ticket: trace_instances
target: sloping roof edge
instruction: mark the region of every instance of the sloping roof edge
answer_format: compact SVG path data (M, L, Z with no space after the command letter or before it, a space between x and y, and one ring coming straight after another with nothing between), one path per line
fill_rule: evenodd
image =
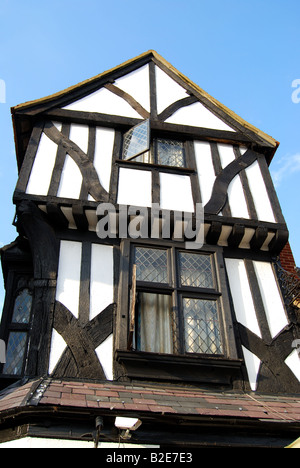
M87 85L95 82L108 76L114 72L140 61L148 57L153 57L172 72L187 85L193 89L193 90L230 117L235 121L255 134L264 140L270 145L276 149L280 143L274 139L274 138L259 129L242 118L237 114L214 98L178 70L154 50L149 50L125 62L102 73L63 90L48 96L35 100L26 102L12 107L11 110L13 116L19 112L24 112L35 106L50 103L59 98L67 95Z
M284 396L275 396L259 394L254 397L242 392L234 392L230 393L207 391L202 389L165 387L142 383L136 385L126 382L119 383L108 381L79 381L66 379L62 380L49 377L42 377L16 384L0 392L0 420L4 413L18 408L38 406L43 408L54 406L62 408L82 408L100 410L134 412L139 411L145 413L170 414L181 416L189 414L199 418L208 416L213 417L223 417L262 421L300 424L300 401L299 396L288 395ZM186 405L190 398L190 406Z

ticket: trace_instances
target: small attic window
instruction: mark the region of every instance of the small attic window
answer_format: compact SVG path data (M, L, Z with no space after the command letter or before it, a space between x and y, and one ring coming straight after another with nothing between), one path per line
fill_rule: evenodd
M164 166L181 167L186 167L184 145L183 141L165 138L155 138L151 139L150 132L150 120L146 120L132 128L124 135L123 146L123 152L122 159L124 160L152 164L156 164Z

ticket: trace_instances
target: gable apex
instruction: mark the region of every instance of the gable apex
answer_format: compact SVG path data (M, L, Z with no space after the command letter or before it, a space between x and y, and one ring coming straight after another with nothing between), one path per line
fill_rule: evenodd
M251 142L266 149L267 158L270 162L279 144L276 140L247 122L207 93L175 68L154 50L150 50L142 54L96 76L57 93L40 99L15 106L11 109L15 133L19 137L16 146L18 163L20 168L29 139L34 121L41 115L56 109L112 115L138 120L150 118L159 119L168 123L221 130L242 134Z

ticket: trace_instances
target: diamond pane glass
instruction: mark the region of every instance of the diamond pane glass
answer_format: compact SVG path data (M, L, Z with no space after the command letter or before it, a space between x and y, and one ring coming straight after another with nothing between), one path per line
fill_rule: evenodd
M217 354L221 354L223 353L220 335L220 330L218 316L217 305L215 301L189 298L183 298L184 321L185 351L189 353Z
M166 165L176 167L185 167L184 154L184 150L183 143L179 141L166 139L157 139L157 163L162 165Z
M16 375L20 375L22 372L25 350L27 338L27 332L11 332L9 336L7 348L6 363L3 370L4 374Z
M28 289L24 289L17 297L15 301L13 315L12 319L12 323L28 324L30 319L31 310L32 304L32 295L30 294Z
M152 159L151 152L149 151L147 151L143 153L138 155L139 156L133 157L132 156L131 161L139 162L143 163L147 163L149 164L153 162Z
M203 255L188 253L184 253L179 253L180 277L181 286L187 286L203 288L213 288L214 284L212 270L211 259L209 255Z
M130 159L139 154L147 151L150 149L150 145L149 120L147 120L131 129L124 135L123 154L123 159Z
M137 267L137 280L140 281L152 282L161 283L168 283L167 253L167 251L165 250L137 247L135 253L135 263Z

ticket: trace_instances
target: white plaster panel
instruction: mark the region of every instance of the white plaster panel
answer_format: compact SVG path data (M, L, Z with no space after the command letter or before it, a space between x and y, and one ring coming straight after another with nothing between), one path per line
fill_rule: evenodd
M281 297L271 264L267 262L255 261L253 262L260 290L271 335L274 338L282 329L288 325L288 321L285 312Z
M52 331L52 336L50 353L49 364L49 375L51 375L59 361L67 346L67 345L65 341L59 333L54 329Z
M270 250L269 249L268 247L271 241L275 235L275 233L269 232L266 239L263 244L261 248L261 250L266 251Z
M144 207L151 207L152 203L152 175L150 171L135 170L135 169L120 168L119 173L118 196L118 204L127 205L139 206Z
M94 449L94 441L75 440L54 438L36 437L24 437L22 438L13 440L6 442L0 443L0 449L6 449L19 448L26 449ZM119 441L121 442L99 442L98 449L105 449L115 450L127 448L135 449L140 448L158 448L161 446L157 445L135 444L126 442Z
M141 118L141 116L123 99L105 88L101 88L87 96L64 107L64 109L70 110L74 110L88 112L93 112L130 117Z
M61 211L62 211L69 223L68 225L68 229L77 230L76 222L75 221L73 216L72 209L71 207L60 207Z
M223 246L228 246L228 238L230 234L232 231L232 226L223 225L222 228L220 236L218 241L218 245Z
M113 302L113 247L101 244L92 244L91 261L90 299L90 320L91 320L104 310L109 305Z
M89 132L89 128L87 125L75 124L71 124L70 129L69 139L75 143L84 153L87 153L88 147Z
M47 196L50 185L53 171L55 163L58 146L43 133L42 134L39 145L35 158L26 190L27 194L40 195Z
M235 160L235 156L233 148L233 146L228 144L219 144L217 145L220 158L221 165L223 169L227 166L233 161Z
M111 334L102 344L95 349L96 353L104 371L106 379L112 381L113 379L113 334Z
M256 391L257 387L257 378L261 363L260 359L246 348L243 345L242 348L245 360L246 367L251 388L252 391Z
M261 333L259 327L251 291L248 279L244 262L242 259L225 259L225 261L233 303L237 321L246 327L258 336L261 337Z
M97 222L98 224L98 219L96 214L96 210L85 210L85 212L88 222L89 227L89 231L96 232Z
M228 198L229 204L231 211L232 216L235 217L249 219L249 214L245 197L239 174L233 178L228 187ZM228 166L231 162L235 160L235 156L234 151L232 145L222 144L218 144L218 148L219 152L221 165L223 169Z
M181 99L185 98L189 96L184 88L181 86L162 70L159 67L155 66L156 83L157 97L157 110L159 114L166 108L173 103Z
M228 192L228 199L232 217L248 219L250 218L245 197L242 185L239 174L237 174L232 180L229 184L227 194Z
M105 190L109 192L112 162L113 146L114 146L115 132L113 129L97 127L96 130L95 157L94 155L94 166L98 175L101 184Z
M131 96L139 103L150 113L150 95L149 72L149 66L147 63L146 65L118 79L114 84L119 88L126 92Z
M251 248L250 243L255 233L255 229L253 228L245 228L244 236L243 237L239 245L239 248L248 249L250 249Z
M179 211L186 212L194 212L194 205L192 193L191 182L190 177L181 175L175 174L160 173L160 208L162 209Z
M206 142L196 141L194 142L195 154L196 162L200 188L201 196L203 207L209 201L212 193L212 189L216 178L212 159L211 150L210 144Z
M79 199L82 185L83 179L81 172L78 166L72 158L67 154L61 177L61 179L58 191L58 197L65 198ZM88 149L89 129L87 125L71 124L69 138L85 153L87 153Z
M188 106L183 107L179 109L171 116L165 121L169 123L208 128L220 130L233 131L234 133L234 130L217 117L211 112L202 104L199 101Z
M291 370L299 381L300 383L300 357L297 350L295 350L286 358L285 362L287 365Z
M79 313L79 304L80 282L82 247L81 242L65 241L61 241L60 248L58 274L56 296L56 300L60 302L69 309L72 314L78 319Z
M270 201L266 187L262 175L259 165L258 161L256 161L249 167L245 169L250 189L253 199L257 215L259 220L271 222L276 222Z
M79 168L73 159L68 155L66 155L64 166L61 174L61 178L59 187L57 195L60 198L64 198L79 199L82 185L83 178Z

